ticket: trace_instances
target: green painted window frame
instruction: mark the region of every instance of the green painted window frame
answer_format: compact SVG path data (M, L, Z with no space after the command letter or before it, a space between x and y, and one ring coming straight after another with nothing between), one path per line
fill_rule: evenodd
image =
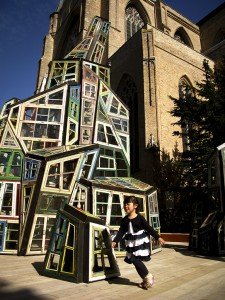
M24 157L21 151L17 150L11 150L3 148L1 149L0 150L0 156L5 153L8 153L9 155L9 156L8 160L4 163L5 162L0 163L0 169L3 168L3 171L1 171L0 176L0 178L9 179L17 179L19 180L21 178L22 170L23 159ZM15 167L20 167L20 170L18 175L17 176L13 175L12 168L14 168ZM15 165L14 160L17 154L19 158L20 156L20 164L16 164ZM13 164L14 162L14 166Z

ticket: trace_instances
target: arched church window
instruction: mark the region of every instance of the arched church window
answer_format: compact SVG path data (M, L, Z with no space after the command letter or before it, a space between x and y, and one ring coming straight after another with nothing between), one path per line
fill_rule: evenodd
M174 37L175 39L181 43L182 43L192 48L193 48L193 46L190 39L188 35L183 28L180 28L175 32Z
M125 13L126 17L126 40L130 39L135 33L145 25L145 23L141 16L140 15L135 6L131 5L129 5L126 9Z
M184 99L193 94L193 90L192 86L190 82L186 76L185 76L181 78L179 82L179 97L180 99Z
M193 88L190 82L186 76L185 76L181 78L179 82L179 99L184 101L188 99L187 98L193 95ZM190 145L189 130L189 126L188 122L184 119L182 121L182 135L183 151L190 151Z
M131 76L127 74L124 74L121 80L117 90L117 93L123 101L129 107L130 115L129 121L130 135L130 155L131 173L133 174L137 171L139 170L139 128L138 123L139 125L138 114L138 96L136 84Z

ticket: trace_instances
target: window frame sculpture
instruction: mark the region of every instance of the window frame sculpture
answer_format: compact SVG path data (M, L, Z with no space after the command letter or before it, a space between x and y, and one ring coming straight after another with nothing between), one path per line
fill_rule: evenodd
M65 205L64 209L60 209L57 214L56 223L52 235L48 250L45 257L44 268L44 275L77 282L91 282L108 278L115 277L120 275L114 252L111 246L111 239L110 234L102 219L95 216L87 212L78 209L69 205Z
M18 195L14 204L18 209L18 215L13 219L0 215L1 228L0 233L0 251L5 252L5 238L11 229L13 235L14 225L9 228L11 223L19 227L18 249L10 249L20 255L35 254L45 254L48 248L58 209L62 210L66 205L76 206L97 215L96 199L91 196L96 187L93 180L99 181L98 177L102 178L102 190L110 194L114 191L116 201L115 206L116 210L121 209L120 217L122 217L122 195L129 195L134 194L143 199L143 213L153 227L159 230L158 211L150 212L153 206L148 204L155 191L149 186L139 182L139 186L145 186L145 191L140 192L140 187L135 186L135 179L130 178L130 158L129 109L110 87L110 67L101 64L106 56L104 52L107 48L107 40L110 22L95 16L83 40L61 60L53 60L49 67L49 73L42 85L41 92L22 101L15 97L6 103L0 116L0 149L10 148L10 151L20 151L24 168L22 174L12 182L18 186L14 189ZM158 246L154 244L153 251L159 251ZM0 182L6 182L10 178L4 177ZM111 219L110 209L107 213L107 217ZM108 180L109 177L118 179L116 181ZM110 182L105 185L104 178ZM91 282L91 277L84 279ZM63 168L67 168L67 172L63 172ZM109 207L109 203L112 199L105 204ZM90 251L93 251L90 244ZM6 165L9 170L10 165Z

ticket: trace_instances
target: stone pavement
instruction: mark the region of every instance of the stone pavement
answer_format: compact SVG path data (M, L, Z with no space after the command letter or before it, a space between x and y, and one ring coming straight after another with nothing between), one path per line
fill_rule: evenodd
M172 299L193 300L214 300L225 300L225 257L205 257L197 255L195 252L188 251L187 247L183 245L168 244L158 253L153 255L151 261L147 263L149 269L155 276L155 285L150 289L146 291L138 288L137 284L140 280L133 266L126 264L122 258L118 258L118 264L122 275L116 279L104 280L87 284L83 283L79 284L64 281L39 275L41 269L43 265L44 256L35 256L19 257L11 255L0 255L0 300L39 300L62 299L68 300L72 299L83 300L132 299L139 300L150 299L159 300L163 299L168 300Z

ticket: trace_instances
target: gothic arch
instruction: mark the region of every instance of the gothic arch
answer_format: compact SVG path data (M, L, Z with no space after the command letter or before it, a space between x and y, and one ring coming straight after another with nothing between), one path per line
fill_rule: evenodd
M126 40L127 40L133 36L138 30L142 28L146 28L147 24L150 24L150 20L147 13L144 8L140 2L141 1L133 0L132 1L128 1L128 2L125 9L125 26Z
M193 86L189 78L187 78L189 77L185 75L181 77L179 81L178 88L179 86L179 98L184 98L188 95L192 94L193 92Z
M189 36L183 27L179 27L175 32L174 37L176 40L188 46L193 49L193 45Z
M128 106L130 114L130 120L129 124L130 132L130 152L131 172L133 174L139 170L139 128L138 123L139 125L138 112L138 96L137 87L133 78L128 74L123 74L120 81L118 86L117 91L118 96L122 99L127 106Z
M189 96L193 94L193 87L189 78L185 75L181 77L179 81L179 98L180 100L184 99L184 100ZM190 146L189 141L190 143L189 136L189 125L184 119L182 122L183 124L181 128L183 134L182 137L183 151L187 151L190 150Z

